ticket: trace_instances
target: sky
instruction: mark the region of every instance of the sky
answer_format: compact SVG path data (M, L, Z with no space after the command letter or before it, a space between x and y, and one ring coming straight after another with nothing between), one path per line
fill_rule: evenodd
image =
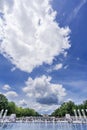
M57 108L64 102L71 100L78 104L82 102L87 99L87 35L87 25L86 27L87 21L87 0L28 0L0 0L0 93L4 94L8 99L9 101L13 101L19 106L33 108L40 113L44 114L53 112Z

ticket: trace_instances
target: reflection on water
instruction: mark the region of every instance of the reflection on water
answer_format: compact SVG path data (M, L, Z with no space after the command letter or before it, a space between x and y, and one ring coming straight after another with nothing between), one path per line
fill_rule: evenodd
M61 123L46 123L48 122L44 123L38 123L40 122L36 123L6 123L2 125L1 123L0 126L0 130L5 130L3 129L8 130L87 130L87 124L75 124L63 123L59 122Z

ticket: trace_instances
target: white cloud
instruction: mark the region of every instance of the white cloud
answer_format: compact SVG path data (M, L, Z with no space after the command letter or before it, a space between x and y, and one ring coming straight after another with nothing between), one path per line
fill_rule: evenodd
M75 7L71 13L70 15L69 13L69 17L67 19L68 22L70 22L76 17L80 10L87 2L87 0L81 0L77 6Z
M5 93L5 96L10 99L12 99L18 96L18 94L14 91L9 91Z
M64 52L64 57L66 58L68 53L66 52Z
M8 12L10 12L13 6L14 2L14 0L0 0L0 11L4 11L4 9L7 9Z
M51 114L53 111L59 107L59 105L48 105L40 104L35 102L33 103L31 108L35 108L36 111L42 114Z
M68 27L66 28L60 28L58 24L55 20L56 16L56 13L52 8L49 1L51 0L32 0L34 1L28 0L24 0L26 1L20 0L13 0L10 2L8 2L12 0L2 0L0 2L0 10L4 13L4 17L5 21L0 18L0 23L1 21L0 28L0 36L3 41L0 45L0 53L2 54L8 59L18 68L23 71L30 72L36 67L37 67L43 64L44 63L51 64L53 61L54 57L60 54L61 53L66 53L63 51L67 49L70 47L69 40L69 33L70 31Z
M61 63L57 63L59 64L54 65L47 69L47 72L51 72L57 70L59 70L63 68L63 64Z
M73 99L69 98L65 101L67 102L71 101L74 102Z
M77 4L79 5L74 9L73 13L74 15L74 17L78 14L79 10L83 7L84 4L86 4L87 0L83 0L79 3L81 4Z
M2 89L7 91L11 89L11 87L7 84L5 84L2 88Z
M18 105L23 106L21 107L26 107L27 106L27 102L23 99L19 101Z
M58 63L60 64L56 64L56 66L52 69L54 70L58 70L62 69L63 65L62 63Z
M38 103L48 105L57 105L61 103L66 95L66 91L61 84L55 84L51 83L51 77L48 77L44 75L40 77L34 79L30 78L27 80L26 85L23 89L23 93L24 91L29 98L30 96L30 98Z
M14 66L11 70L11 72L14 72L16 69Z

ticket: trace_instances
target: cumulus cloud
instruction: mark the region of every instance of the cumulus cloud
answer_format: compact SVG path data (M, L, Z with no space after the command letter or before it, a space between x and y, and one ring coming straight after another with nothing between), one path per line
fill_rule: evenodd
M69 98L65 101L67 102L72 101L73 103L73 99Z
M4 11L4 10L6 7L8 12L11 11L12 8L14 3L14 0L0 0L0 11Z
M63 65L64 64L60 63L56 65L53 69L54 70L58 70L62 69Z
M14 66L11 70L11 72L14 72L16 69Z
M31 108L35 108L36 111L42 114L51 114L54 110L58 108L59 107L58 103L57 105L53 104L55 105L50 105L42 104L34 102L35 103L33 103Z
M7 84L6 84L1 88L4 90L8 91L12 88Z
M20 100L18 105L25 107L27 106L27 102L23 99L21 100Z
M59 70L63 68L63 64L62 63L58 63L58 64L51 66L48 70L47 68L47 72L50 72Z
M10 99L12 99L18 96L18 94L14 91L9 91L5 93L5 96Z
M66 91L61 84L55 84L51 83L51 77L48 77L44 75L40 77L34 79L30 78L27 80L26 85L23 89L23 92L25 92L27 96L34 100L38 103L47 105L51 105L56 104L54 105L61 103L66 95Z
M70 31L68 27L64 28L60 28L58 24L55 20L56 16L56 11L54 11L50 3L50 0L32 0L34 1L28 0L24 0L26 1L20 0L0 0L0 9L3 14L4 20L1 17L0 20L0 53L10 60L12 64L13 64L18 68L23 71L28 72L32 72L33 69L43 64L43 63L50 64L53 62L54 57L62 53L65 53L64 50L69 49L70 46L69 41L69 33Z

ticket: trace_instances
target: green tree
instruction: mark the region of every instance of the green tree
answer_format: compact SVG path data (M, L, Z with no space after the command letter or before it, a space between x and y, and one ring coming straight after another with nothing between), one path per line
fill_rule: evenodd
M17 117L22 117L23 115L23 108L21 107L16 107L16 113Z
M87 109L87 101L86 99L83 103L84 109Z
M16 107L17 107L14 102L8 102L8 113L9 115L13 113L16 113Z
M28 108L24 108L16 106L17 105L13 102L8 102L8 99L2 94L0 94L0 112L2 109L6 110L7 108L8 112L7 114L9 115L13 113L14 113L18 116L16 117L29 116L38 116L39 114L33 109Z
M67 113L69 113L72 117L74 114L75 105L74 102L70 101L66 103L66 107Z
M75 114L74 113L75 106L74 102L70 101L68 102L66 102L61 105L60 108L56 109L52 114L52 116L64 117L66 113L67 114L70 114L71 116Z
M3 108L5 111L8 107L8 99L2 94L0 94L0 112Z

